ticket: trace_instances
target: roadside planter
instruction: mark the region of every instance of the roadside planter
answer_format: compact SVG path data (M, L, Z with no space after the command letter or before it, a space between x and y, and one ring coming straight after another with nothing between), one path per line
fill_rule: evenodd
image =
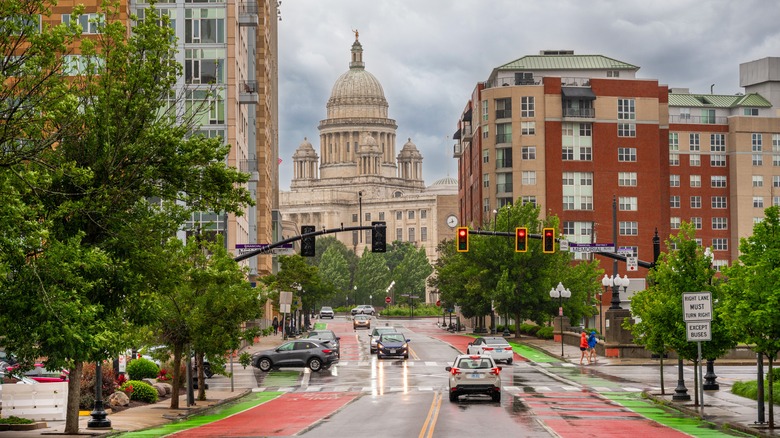
M33 385L19 384L4 384L2 391L2 417L14 416L37 421L65 421L67 404L67 382L60 383L49 383Z

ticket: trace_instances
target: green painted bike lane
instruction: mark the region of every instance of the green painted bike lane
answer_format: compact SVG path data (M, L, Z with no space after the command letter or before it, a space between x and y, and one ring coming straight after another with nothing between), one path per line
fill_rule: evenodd
M753 436L734 430L721 430L716 424L687 416L683 413L658 404L644 398L640 393L630 392L598 392L602 397L655 422L695 437L705 438L731 436L748 437ZM542 363L560 363L561 359L547 354L537 349L527 345L510 342L515 352L533 362ZM564 376L570 380L584 386L608 386L614 382L592 376L574 376ZM553 366L547 369L571 370L570 368Z

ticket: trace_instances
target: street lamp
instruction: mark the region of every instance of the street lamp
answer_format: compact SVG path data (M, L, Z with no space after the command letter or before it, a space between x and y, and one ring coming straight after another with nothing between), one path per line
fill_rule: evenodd
M353 288L354 293L353 294L354 300L357 305L358 300L357 299L357 285L354 285Z
M562 303L562 298L571 298L571 291L563 286L563 284L559 281L558 285L550 290L550 295L553 299L557 297L559 300L559 318L561 334L561 356L564 357L564 351L563 328L563 322L562 318L563 314Z
M614 282L616 286L622 286L624 295L627 295L627 289L629 285L630 287L630 280L625 273L622 278L618 275L615 277ZM619 305L620 300L619 291L619 287L618 289L618 307Z

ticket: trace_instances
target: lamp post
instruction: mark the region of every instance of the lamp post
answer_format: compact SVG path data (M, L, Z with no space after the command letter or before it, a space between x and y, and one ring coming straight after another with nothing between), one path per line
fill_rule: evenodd
M614 281L612 276L605 274L602 280L602 284L604 287L604 293L607 293L609 289L614 285ZM604 337L604 325L603 318L604 320L603 307L603 299L600 299L600 312L601 332ZM602 296L601 298L603 298L603 294Z
M107 413L104 408L104 402L102 396L102 360L98 360L96 363L95 377L96 375L95 392L95 399L93 409L94 410L90 412L91 418L88 422L87 427L90 429L96 429L111 428L111 422L107 417Z
M571 291L563 286L563 284L559 281L558 285L550 290L550 295L553 299L557 297L559 300L559 317L561 336L561 357L564 357L564 351L563 328L563 323L562 316L563 318L562 299L571 297Z
M702 387L703 390L719 390L719 385L716 380L717 376L714 372L714 359L708 358L706 364L706 374L703 376L704 380ZM704 251L704 256L709 260L710 264L711 269L713 264L714 259L714 255L710 247L706 247ZM712 280L710 277L710 285L712 284Z
M362 220L363 222L362 213L362 191L358 191L359 201L359 224L361 228L362 226ZM361 229L359 232L360 236L359 241L361 243L363 243L363 235L364 231Z
M620 302L619 287L623 286L623 292L626 296L628 286L630 286L630 279L625 275L621 278L618 274L613 281L615 285L618 292L617 296L618 308L620 308Z
M358 300L357 299L357 285L354 285L353 288L353 297L356 304L357 304Z

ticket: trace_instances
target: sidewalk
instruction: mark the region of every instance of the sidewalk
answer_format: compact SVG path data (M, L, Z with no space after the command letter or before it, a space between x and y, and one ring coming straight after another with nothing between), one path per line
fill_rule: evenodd
M725 388L721 383L721 390L705 391L704 397L703 418L707 421L732 429L760 437L780 437L780 423L776 414L776 429L770 431L765 425L761 426L754 425L758 415L757 401L735 395L730 392L730 388ZM660 391L652 392L646 390L642 393L650 398L680 411L691 417L702 418L702 409L694 405L693 387L688 387L688 393L691 397L690 401L681 402L672 400L676 381L665 381L666 394L661 396ZM616 375L616 366L653 366L657 368L660 364L658 360L635 358L609 358L600 356L596 366L599 372L608 375ZM525 336L514 341L537 348L554 357L560 357L561 351L561 343L550 340L543 340L533 337ZM580 351L578 346L570 345L564 345L564 360L579 366ZM765 404L765 421L769 421L769 409ZM665 361L665 366L676 364L675 361ZM734 361L733 365L744 365L743 361ZM722 364L730 364L730 361L718 361ZM780 406L776 406L774 411L780 411ZM686 384L691 385L692 381Z

